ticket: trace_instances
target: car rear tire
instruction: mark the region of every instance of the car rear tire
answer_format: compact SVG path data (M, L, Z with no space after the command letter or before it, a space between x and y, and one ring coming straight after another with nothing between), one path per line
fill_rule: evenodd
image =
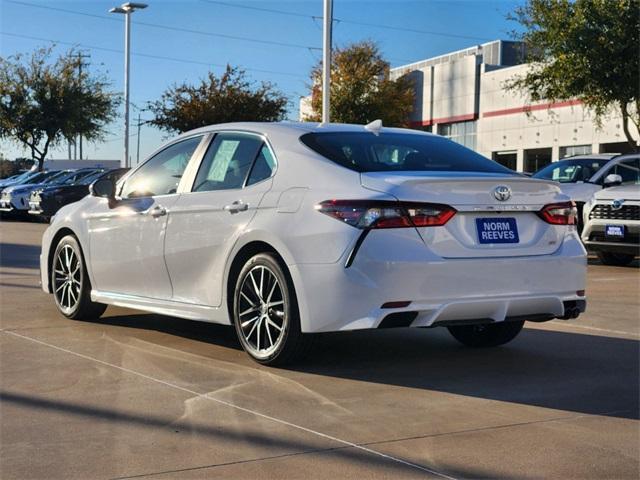
M597 253L598 256L601 262L606 265L619 266L625 266L631 263L635 259L635 255L628 254L609 252L602 251Z
M250 258L239 273L234 290L233 319L238 338L244 350L252 359L261 364L273 366L291 363L304 355L309 346L309 336L301 332L298 307L294 287L283 267L275 256L269 253L261 253Z
M50 281L56 305L59 311L68 318L79 320L96 320L106 311L107 305L94 302L90 298L91 286L81 248L76 238L70 234L60 240L55 249L50 271Z
M512 340L519 334L523 327L525 321L510 321L492 324L470 325L451 326L447 328L454 338L466 346L478 348L487 347L494 347L508 343Z

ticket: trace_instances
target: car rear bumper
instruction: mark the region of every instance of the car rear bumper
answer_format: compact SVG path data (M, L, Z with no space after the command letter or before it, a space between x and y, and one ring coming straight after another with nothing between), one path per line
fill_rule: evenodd
M289 266L296 286L300 309L302 331L309 332L364 329L390 326L389 315L394 314L400 326L426 327L456 322L497 322L516 319L546 320L565 317L568 308L585 309L586 252L575 232L566 235L563 242L554 254L537 256L457 259L446 259L433 255L412 229L374 231L367 237L351 267L345 268L343 261L333 264L301 264ZM411 302L400 308L382 308L388 302Z

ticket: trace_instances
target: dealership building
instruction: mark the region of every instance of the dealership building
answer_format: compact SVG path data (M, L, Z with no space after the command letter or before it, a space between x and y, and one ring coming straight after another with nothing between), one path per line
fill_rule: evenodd
M411 127L440 134L464 145L510 168L520 171L532 172L549 163L571 155L590 153L624 153L630 150L623 131L621 115L615 113L603 119L601 126L596 125L593 114L584 108L579 100L572 100L553 103L549 102L529 103L525 94L505 89L505 83L515 76L524 74L529 66L523 62L523 45L518 42L497 40L440 56L393 68L390 76L397 78L406 74L413 78L416 91L414 108L411 117ZM309 97L301 99L300 112L302 118L309 109Z

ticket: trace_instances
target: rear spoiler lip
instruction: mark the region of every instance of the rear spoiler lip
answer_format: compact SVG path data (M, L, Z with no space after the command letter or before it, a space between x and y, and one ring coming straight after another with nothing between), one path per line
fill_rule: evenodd
M502 175L482 175L474 176L472 172L453 172L448 176L439 175L445 172L432 172L437 174L432 176L431 172L423 172L409 171L405 172L391 171L387 172L381 171L375 172L360 172L361 179L364 177L376 178L388 176L402 176L408 179L424 179L433 182L449 182L453 180L479 181L486 182L537 182L560 187L561 183L551 180L534 178L518 174L512 176ZM471 173L471 175L466 175L466 173Z

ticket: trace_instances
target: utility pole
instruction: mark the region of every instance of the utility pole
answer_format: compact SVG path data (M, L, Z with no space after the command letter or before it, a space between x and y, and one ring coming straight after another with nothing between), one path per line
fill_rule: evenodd
M140 159L140 144L141 126L142 124L140 111L138 115L137 130L137 148L136 165L139 165Z
M324 0L323 19L323 60L322 83L322 123L330 123L330 90L332 34L332 25L333 21L332 6L333 0Z
M84 58L90 58L90 55L87 55L81 52L77 52L76 55L78 62L78 77L81 90L82 88L82 69L84 65L89 65L84 63ZM79 141L78 139L79 148L79 152L80 160L84 159L83 158L83 140L82 135L79 135Z

